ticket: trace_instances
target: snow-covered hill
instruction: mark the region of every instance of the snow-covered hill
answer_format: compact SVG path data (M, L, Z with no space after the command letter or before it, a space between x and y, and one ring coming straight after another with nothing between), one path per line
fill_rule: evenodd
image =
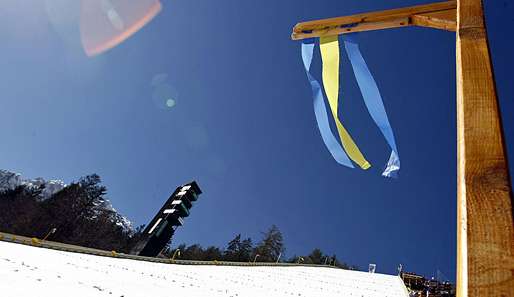
M24 185L28 187L38 187L44 185L45 187L41 194L43 198L47 198L66 187L66 184L61 180L49 180L47 181L40 177L32 179L24 179L20 174L0 169L0 190L13 189L20 185Z
M246 267L211 265L179 265L155 263L66 252L47 249L0 241L0 296L9 297L21 297L46 296L57 297L64 296L85 297L108 296L121 297L200 296L239 296L273 297L286 296L305 297L309 296L408 297L407 292L400 278L395 276L330 268L304 267Z

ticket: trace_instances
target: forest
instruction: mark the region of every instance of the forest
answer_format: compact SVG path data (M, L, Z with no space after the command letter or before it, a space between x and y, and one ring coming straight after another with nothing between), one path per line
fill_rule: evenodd
M20 185L13 189L0 189L0 231L30 237L43 238L48 236L48 240L105 250L112 250L128 254L140 239L144 225L133 228L122 215L113 208L106 197L107 189L101 182L101 178L96 173L81 178L48 197L42 197L43 186L35 186ZM286 257L286 250L282 233L277 226L273 225L262 233L262 238L257 242L249 237L243 238L241 234L237 234L233 239L228 241L226 247L219 247L211 246L203 247L199 244L186 245L181 244L174 248L171 241L158 257L173 257L177 259L190 260L248 262L281 262L330 265L348 269L359 269L339 260L336 255L328 255L316 247L307 255L294 255ZM49 232L55 228L55 232Z

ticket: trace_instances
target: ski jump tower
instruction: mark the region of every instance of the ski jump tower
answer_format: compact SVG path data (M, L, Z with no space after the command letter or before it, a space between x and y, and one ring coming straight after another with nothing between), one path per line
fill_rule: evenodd
M193 203L197 201L199 196L202 192L197 183L195 181L181 186L177 188L163 205L143 231L142 237L132 250L131 253L141 256L156 257L166 246L169 243L177 228L184 224L184 218L188 217Z
M457 181L458 187L457 194L457 296L461 297L474 296L488 297L497 296L512 296L514 292L514 227L512 209L512 192L493 72L488 43L482 0L457 0L383 11L299 23L293 28L292 40L409 26L418 26L456 32L457 100L457 158L458 166Z

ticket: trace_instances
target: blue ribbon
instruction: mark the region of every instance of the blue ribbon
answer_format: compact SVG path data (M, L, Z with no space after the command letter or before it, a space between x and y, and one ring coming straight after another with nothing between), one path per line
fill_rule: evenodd
M330 128L325 104L323 95L320 84L313 76L310 71L313 55L314 45L315 47L314 39L307 39L302 42L302 57L307 76L312 88L315 115L319 130L326 146L335 160L340 164L351 168L355 168L352 163L332 133Z
M395 138L385 110L382 98L376 83L360 51L359 46L352 36L354 34L347 34L342 35L346 51L350 61L359 87L368 111L388 143L392 151L388 162L382 175L386 177L396 177L400 168L400 160L395 141Z

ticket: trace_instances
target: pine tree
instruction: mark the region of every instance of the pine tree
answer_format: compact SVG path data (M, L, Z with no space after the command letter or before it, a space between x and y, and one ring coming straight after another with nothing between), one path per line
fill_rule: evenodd
M4 191L0 193L0 211L2 215L0 215L0 231L1 231L28 236L33 236L37 233L38 225L41 223L39 219L42 211L39 202L40 195L43 187L29 187L21 185L14 189Z
M201 260L208 261L212 261L216 260L218 261L222 260L223 256L223 254L219 248L212 246L211 246L206 249L205 250L204 252Z
M251 238L245 238L241 243L241 244L238 256L237 261L242 262L246 262L250 261L251 253L252 255L253 244Z
M262 262L275 262L281 254L285 251L282 234L276 225L272 225L268 231L263 233L263 239L255 249L254 253L259 255L258 259Z
M306 264L307 262L307 257L309 260L310 264L325 264L323 263L322 262L324 257L323 253L320 249L316 248L306 257Z
M239 234L227 244L227 247L224 256L224 260L229 261L238 261L239 255L241 248L241 234Z
M105 209L106 201L104 197L106 193L106 188L100 184L101 180L98 175L94 174L81 178L78 183L73 183L44 201L43 205L46 209L49 218L54 224L58 231L54 236L54 240L70 243L96 247L100 248L106 245L108 233L119 233L121 228L113 223L115 214L113 210ZM103 238L103 244L99 241Z
M204 256L204 251L202 247L198 244L194 244L184 249L184 252L183 250L181 259L192 260L203 260Z

